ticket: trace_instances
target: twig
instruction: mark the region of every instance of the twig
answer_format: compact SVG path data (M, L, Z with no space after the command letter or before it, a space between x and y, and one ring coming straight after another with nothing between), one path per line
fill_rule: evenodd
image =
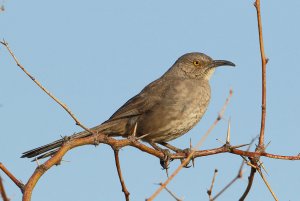
M181 164L172 174L154 193L146 200L148 201L152 201L168 184L179 172L184 166L186 166L193 156L195 152L203 143L214 128L221 119L224 113L232 95L232 90L230 90L229 94L218 116L214 122L205 134L200 140L195 147L189 154L186 158Z
M94 134L94 132L82 124L72 112L67 106L67 105L62 102L57 98L49 91L35 78L28 72L18 60L10 48L8 44L5 40L1 41L0 42L3 46L4 45L9 52L10 54L13 58L17 65L32 81L41 89L50 97L57 103L68 113L78 126L79 126L85 130L92 134Z
M262 29L262 24L260 6L260 0L256 0L254 4L255 7L257 12L258 29L261 58L262 66L262 95L261 116L261 126L260 130L259 141L256 151L261 153L265 151L264 142L265 123L266 119L266 65L268 61L266 58L264 50L263 36ZM256 171L255 167L251 167L251 171L250 175L248 179L248 184L246 189L244 193L240 199L240 201L243 201L246 197L251 189L254 178ZM250 160L252 164L257 165L257 161L259 161L259 157L255 157L257 158L251 158Z
M24 184L13 175L0 161L0 168L13 182L18 186L22 193L24 190Z
M119 150L114 150L115 162L119 178L122 188L123 194L124 192L125 200L128 201L130 200L129 197L130 194L126 187L122 174L121 168L120 167L119 154Z
M245 163L244 160L243 160L238 171L237 175L218 193L211 199L214 200L215 200L224 192L234 183L239 179L241 179L243 175L243 167ZM252 139L248 146L247 151L249 151L251 147L252 143L253 144L257 137L256 137Z
M256 0L254 4L255 7L257 12L258 29L259 35L259 40L261 57L262 67L262 96L261 115L261 124L259 140L258 148L264 150L264 134L265 130L266 112L266 65L268 61L265 55L264 48L263 36L262 29L262 24L260 6L260 0Z
M291 156L287 156L274 154L263 152L262 153L256 152L254 152L246 151L235 149L231 151L231 153L243 156L250 157L260 157L262 156L270 158L286 160L300 160L300 155Z
M259 173L263 180L266 185L271 193L275 201L278 201L278 199L271 187L270 185L263 174L260 168L257 168L258 173Z
M212 201L215 199L213 198L212 197L212 191L215 181L216 176L218 172L217 168L216 170L215 168L213 177L210 188L211 189L207 190L208 197L209 195L209 200Z
M248 178L248 184L245 191L239 200L240 201L244 201L248 194L252 186L254 178L256 172L256 168L252 167L251 168L250 176Z
M165 190L177 201L183 201L183 199L178 198L171 190L166 187ZM159 183L159 185L162 185L162 183Z
M0 175L0 194L2 198L3 201L9 201L11 200L7 197L6 193L2 180L1 176Z
M241 177L236 176L236 177L229 182L223 189L212 198L211 197L210 201L214 201L215 200L223 193L234 183Z

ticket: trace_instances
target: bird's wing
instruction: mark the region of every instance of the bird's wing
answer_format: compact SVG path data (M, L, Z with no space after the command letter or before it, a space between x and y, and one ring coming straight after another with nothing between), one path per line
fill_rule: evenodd
M152 91L156 91L158 90L154 88L159 88L161 84L161 80L158 79L147 86L138 94L130 99L113 114L105 123L115 120L125 118L136 116L138 116L146 112L152 108L152 107L158 103L161 98L161 96L159 93L153 94ZM159 91L163 91L163 87L162 89L161 87Z

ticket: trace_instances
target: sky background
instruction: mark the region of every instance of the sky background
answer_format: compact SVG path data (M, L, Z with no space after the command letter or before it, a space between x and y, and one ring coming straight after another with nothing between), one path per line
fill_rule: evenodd
M183 1L174 0L130 1L56 1L23 1L1 0L0 4L4 5L5 11L0 13L0 37L5 39L21 62L33 76L65 103L86 126L91 127L99 124L105 120L126 101L137 93L146 85L161 75L184 53L196 51L205 53L215 59L225 59L236 63L236 68L218 68L211 81L212 95L210 106L200 123L186 135L172 142L176 147L187 148L191 137L194 144L198 141L216 118L231 88L234 93L223 120L217 125L201 149L215 148L223 145L215 139L225 140L228 119L231 117L232 145L247 143L259 133L261 109L261 64L258 39L256 12L252 1L236 1L199 0ZM275 0L262 2L263 29L266 55L270 59L267 68L267 102L266 143L270 142L267 152L285 155L297 155L300 151L299 116L300 112L299 75L300 42L299 37L300 1L293 0L285 2ZM1 127L0 140L0 161L20 179L25 183L36 167L36 163L20 158L21 153L80 130L66 112L37 87L15 64L4 47L0 47L0 123ZM32 201L40 201L124 200L114 163L112 150L107 145L78 147L65 155L62 165L52 168L41 178L33 192ZM224 187L237 174L242 158L227 153L197 159L195 168L183 169L168 187L180 197L187 201L208 200L206 192L210 185L214 169L218 167L219 171L213 191L213 195ZM155 183L162 182L167 178L159 163L159 159L127 146L120 153L121 164L126 184L131 194L131 200L143 200L151 195L158 187ZM294 201L299 200L300 173L300 161L286 161L262 158L268 173L267 178L279 199ZM249 167L244 167L244 178L237 182L218 199L227 201L238 200L244 191L250 171ZM251 192L246 200L250 201L273 200L269 191L257 173ZM21 199L21 191L0 171L9 197L14 201ZM174 200L168 193L162 192L156 200L170 201ZM169 172L173 172L180 162L176 161L171 163Z

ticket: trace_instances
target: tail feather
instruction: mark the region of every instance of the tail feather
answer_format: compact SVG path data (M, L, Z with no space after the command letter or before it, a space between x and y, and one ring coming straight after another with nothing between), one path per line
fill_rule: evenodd
M21 158L30 158L37 157L37 159L45 158L50 156L57 152L58 148L66 141L66 138L62 138L62 139L54 141L55 142L50 143L34 149L27 151L23 153L22 154ZM79 138L86 137L92 134L86 131L82 131L82 132L77 133L67 137L67 139L72 138Z
M91 135L92 134L86 131L81 131L83 132L76 133L72 135L67 137L63 137L62 139L57 140L53 142L37 148L27 151L23 153L22 154L21 158L31 158L35 157L36 159L40 159L45 158L51 156L57 152L60 146L61 147L65 141L71 138L71 139L80 138L86 137ZM90 129L99 132L104 132L112 136L115 136L114 133L122 133L126 125L122 120L116 120L112 121L107 121L102 124L92 128ZM110 128L115 128L113 129Z
M37 160L49 157L55 154L59 149L60 148L56 148L56 149L49 151L43 154L38 156L34 159L30 162L32 162L36 160Z

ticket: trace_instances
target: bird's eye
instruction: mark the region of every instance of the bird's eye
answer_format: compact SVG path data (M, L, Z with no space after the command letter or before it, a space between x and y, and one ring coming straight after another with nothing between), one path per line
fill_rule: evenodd
M199 66L200 64L200 62L196 60L194 62L193 60L193 64L196 66Z

